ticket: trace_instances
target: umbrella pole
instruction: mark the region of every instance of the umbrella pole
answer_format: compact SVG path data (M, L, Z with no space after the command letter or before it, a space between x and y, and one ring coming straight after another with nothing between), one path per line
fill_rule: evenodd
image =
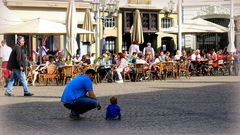
M38 49L39 47L39 63L42 64L42 37L40 35L38 38L40 43L37 45L39 45Z

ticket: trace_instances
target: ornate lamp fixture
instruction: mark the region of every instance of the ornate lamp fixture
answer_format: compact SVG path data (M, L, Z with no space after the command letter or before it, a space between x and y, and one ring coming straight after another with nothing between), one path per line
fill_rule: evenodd
M171 12L172 14L174 10L175 2L172 0L169 1L167 6L163 8L163 11L166 17L168 17L168 16Z
M96 45L97 57L101 56L100 55L100 33L100 19L101 19L103 23L103 28L102 26L103 32L103 36L104 34L105 25L104 27L105 19L110 18L112 17L114 13L118 12L119 8L119 0L93 0L92 4L91 2L92 8L93 13L94 11L94 18L97 22L96 29ZM106 47L105 44L104 35L103 38L103 47L102 52L104 52ZM103 12L103 16L100 17L100 12ZM106 16L104 16L105 11L106 12L109 14Z
M92 4L91 2L92 8L92 10L95 14L94 18L97 19L99 19L95 17L98 15L96 15L98 11L101 12L108 12L108 16L111 16L119 10L119 0L93 0Z

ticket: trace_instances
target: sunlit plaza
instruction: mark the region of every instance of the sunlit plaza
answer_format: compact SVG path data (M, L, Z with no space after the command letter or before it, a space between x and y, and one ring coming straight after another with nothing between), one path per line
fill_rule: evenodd
M65 135L69 134L94 135L122 134L131 135L210 135L238 135L240 131L240 106L239 102L240 94L240 1L234 0L100 0L0 0L0 85L2 92L0 92L0 135ZM61 97L65 88L75 79L87 72L90 68L96 73L92 79L94 92L101 105L101 110L94 109L81 115L78 120L73 120L61 101ZM20 39L24 39L21 51L24 55L24 63L20 64L20 71L24 71L24 80L30 92L35 95L26 96L25 85L21 78L12 78L8 65L17 64L10 61L10 55L20 43ZM106 120L106 112L111 96L117 97L119 106L121 106L121 120ZM13 83L13 92L9 89ZM19 56L14 56L18 60Z

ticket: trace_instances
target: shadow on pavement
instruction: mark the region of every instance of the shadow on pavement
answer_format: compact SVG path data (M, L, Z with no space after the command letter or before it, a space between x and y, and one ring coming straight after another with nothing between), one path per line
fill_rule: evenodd
M237 89L238 83L228 83L220 85L214 85L201 87L187 88L174 88L168 87L168 90L161 90L153 92L129 94L125 95L117 95L119 102L119 104L122 108L122 121L105 121L104 117L105 113L105 108L108 103L109 97L102 97L98 99L102 102L103 109L99 111L93 110L81 116L80 121L71 121L68 116L69 111L65 109L60 102L34 102L0 106L0 122L2 133L6 135L11 134L48 134L66 135L69 134L93 135L124 134L160 135L177 134L193 134L206 135L210 134L214 135L225 134L237 134L238 129L240 109L238 101L240 94L239 89ZM161 85L159 88L155 87L156 89L160 89Z

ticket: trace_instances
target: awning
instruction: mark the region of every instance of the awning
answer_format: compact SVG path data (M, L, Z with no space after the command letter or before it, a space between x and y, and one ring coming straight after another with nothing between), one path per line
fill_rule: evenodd
M10 10L5 6L3 2L0 2L0 7L1 11L0 16L0 31L2 31L2 29L3 29L10 26L15 25L22 22L22 21L19 16L17 16L14 12Z
M66 25L59 23L46 20L38 18L36 19L35 19L24 22L14 25L8 27L1 30L0 33L1 34L54 34L52 35L61 34L66 34ZM76 30L78 34L83 33L93 33L95 32L88 31L83 29L77 28Z
M228 32L228 28L224 27L219 25L205 20L200 18L196 19L195 19L183 24L182 25L182 33L185 34L189 34L206 33L221 33ZM178 26L173 27L167 28L161 30L161 32L168 33L177 34L178 32ZM156 34L160 34L158 31Z

